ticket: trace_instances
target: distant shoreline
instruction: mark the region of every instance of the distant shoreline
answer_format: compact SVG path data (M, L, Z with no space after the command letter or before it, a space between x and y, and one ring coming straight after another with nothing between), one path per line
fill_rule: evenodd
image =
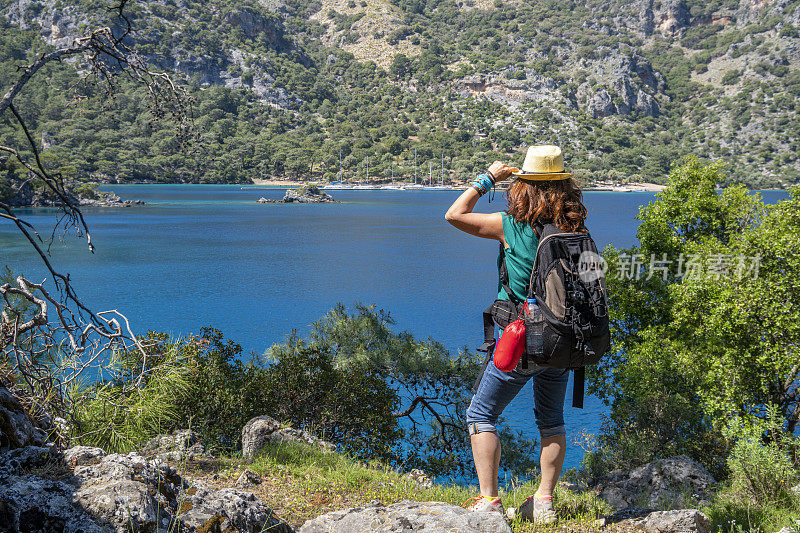
M311 183L317 183L322 189L327 187L319 181L303 181L253 180L253 183L198 183L176 182L136 182L114 183L103 183L97 184L103 189L112 188L116 186L151 185L185 185L238 186L244 189L257 189L261 187L284 187L289 188L302 186ZM664 190L667 186L658 184L638 182L621 185L604 184L581 187L582 192L659 192ZM751 191L784 191L788 188L760 188L758 189L747 189ZM460 184L453 187L466 189L467 185ZM380 186L389 184L375 184L376 191ZM409 183L397 182L398 185Z
M637 182L622 185L604 184L583 187L582 190L587 192L591 191L604 192L659 192L665 189L665 185ZM260 187L297 187L305 185L310 182L265 180L252 180L255 182L251 186L243 185L241 189L256 189ZM370 184L362 188L368 190L379 190L389 184ZM469 185L463 184L450 186L454 189L467 189ZM319 187L323 189L330 188L330 184L319 184ZM343 190L353 190L354 187L345 185ZM398 186L411 185L407 183L399 182Z

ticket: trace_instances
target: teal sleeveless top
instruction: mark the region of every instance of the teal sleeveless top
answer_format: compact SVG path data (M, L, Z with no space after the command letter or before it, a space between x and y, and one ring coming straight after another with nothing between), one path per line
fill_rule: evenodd
M502 215L503 233L508 246L505 250L506 263L509 275L509 287L517 298L526 299L526 287L530 279L539 239L534 232L531 226L526 223L518 223L504 211ZM498 299L510 300L503 288L498 275ZM502 248L497 261L499 271L501 262ZM501 249L504 244L500 243Z

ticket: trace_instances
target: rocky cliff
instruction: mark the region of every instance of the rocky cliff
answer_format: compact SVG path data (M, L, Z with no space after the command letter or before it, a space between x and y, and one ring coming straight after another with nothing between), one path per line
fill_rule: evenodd
M672 161L686 154L728 161L732 179L763 185L789 184L800 180L800 133L796 113L800 91L800 6L795 0L636 0L589 0L554 4L515 2L458 2L432 5L384 0L287 0L201 3L193 0L145 1L133 8L131 44L152 63L204 88L222 87L248 95L237 103L231 95L204 107L200 122L215 133L203 137L203 157L212 158L175 170L179 163L166 163L161 149L148 155L154 162L140 172L172 168L175 174L214 170L212 180L231 173L280 175L293 171L298 178L314 178L314 157L324 175L338 170L338 148L345 147L343 166L351 169L372 154L374 170L385 175L392 163L407 161L416 146L431 158L448 150L454 160L488 148L515 158L527 143L548 142L563 144L575 168L631 175L631 179L660 180ZM84 4L26 0L12 0L2 10L12 26L36 31L47 44L62 45L81 33L84 23L107 19L107 12ZM53 145L81 146L53 123ZM227 145L267 146L265 156L239 147L237 155ZM305 158L313 163L288 170L287 166ZM469 165L453 163L453 172L462 173Z

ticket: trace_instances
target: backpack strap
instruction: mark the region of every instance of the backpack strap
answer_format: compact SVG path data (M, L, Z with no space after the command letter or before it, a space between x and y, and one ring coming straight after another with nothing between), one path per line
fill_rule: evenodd
M545 222L542 221L538 219L537 220L532 226L532 228L534 232L537 237L537 239L541 240L542 233L544 228Z
M510 280L506 263L505 250L501 242L500 244L501 252L500 276L500 280L502 288L504 289L510 300L516 304L520 303L521 301L512 291L509 286Z
M573 399L572 406L575 408L583 408L585 384L585 367L578 367L573 370L574 375L573 392Z
M483 313L484 341L482 345L476 349L478 352L482 352L486 354L483 361L482 368L473 385L472 392L477 393L478 387L488 365L492 358L495 345L494 332L494 323L491 312L492 308L491 304Z
M500 242L501 255L500 278L501 285L511 300L515 303L520 303L524 301L523 299L519 299L511 290L509 285L510 283L508 271L505 256L505 249ZM545 226L548 222L537 220L531 227L539 242L541 241ZM536 269L532 268L531 275L526 288L526 298L530 295L532 287L532 283L535 270ZM537 254L538 252L538 245L537 247Z
M493 349L495 343L494 334L494 330L495 324L492 315L492 304L482 313L483 318L484 338L484 343L478 349L478 351L487 352Z

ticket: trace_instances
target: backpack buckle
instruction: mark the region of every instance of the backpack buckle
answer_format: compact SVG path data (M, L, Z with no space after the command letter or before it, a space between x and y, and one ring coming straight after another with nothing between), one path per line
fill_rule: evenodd
M495 346L495 342L493 341L491 342L485 342L479 347L476 350L480 352L487 353L492 352Z

